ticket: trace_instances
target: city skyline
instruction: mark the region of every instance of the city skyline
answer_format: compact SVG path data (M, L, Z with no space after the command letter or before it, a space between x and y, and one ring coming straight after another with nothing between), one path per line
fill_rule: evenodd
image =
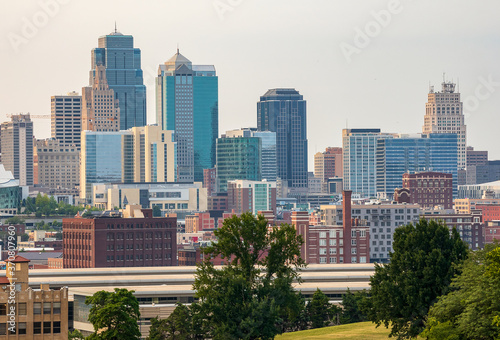
M100 12L93 11L93 2L81 3L53 0L58 5L48 9L40 3L0 5L9 15L0 25L0 55L3 61L1 71L5 78L0 93L0 121L7 121L7 115L21 112L42 115L50 115L50 96L77 91L88 84L89 52L95 45L96 39L113 31L115 19L119 31L134 36L134 47L140 48L147 95L148 124L155 122L154 80L157 66L179 46L182 53L202 64L214 64L219 77L219 132L256 125L255 115L257 99L268 89L279 87L296 88L308 101L309 170L313 168L313 155L329 146L340 146L342 128L380 128L384 131L396 133L418 133L423 125L429 84L439 88L445 71L447 80L459 81L467 128L467 142L477 150L489 150L490 159L500 159L500 150L489 149L494 127L500 120L494 110L500 103L500 72L496 66L496 57L500 51L497 44L499 23L493 19L499 5L491 1L485 2L479 10L481 15L469 15L478 9L476 5L462 1L455 2L452 10L445 4L422 1L418 2L400 1L396 7L388 7L395 2L380 1L362 2L358 4L336 4L320 1L313 6L304 2L233 2L230 6L226 1L196 2L196 6L179 2L144 4L139 9L131 3L121 4L119 8L110 3L102 4ZM175 7L180 12L189 7L193 12L167 20L156 20L167 6ZM36 138L47 138L50 120L33 118ZM68 46L55 54L52 42L63 43ZM25 82L28 71L32 79L44 79L43 87L40 81ZM184 23L186 29L174 30L179 23ZM90 26L87 19L90 14L95 18ZM425 14L426 26L420 25ZM225 12L219 4L226 4ZM30 24L35 28L29 34ZM262 39L272 36L280 39ZM362 45L362 35L367 37ZM290 71L298 66L300 71ZM138 15L131 18L131 11ZM366 29L373 29L369 36Z

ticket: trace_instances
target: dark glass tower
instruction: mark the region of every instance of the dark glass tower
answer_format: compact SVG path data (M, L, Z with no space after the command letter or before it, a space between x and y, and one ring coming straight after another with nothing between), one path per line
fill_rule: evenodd
M156 87L156 100L157 124L165 130L174 130L177 143L177 181L182 182L203 182L203 170L213 168L216 161L216 140L218 136L218 79L214 65L194 65L177 50L176 54L166 62L159 66Z
M133 37L130 35L124 35L116 30L108 35L100 37L98 41L98 48L92 49L92 68L90 72L90 76L89 85L92 86L97 73L97 66L102 65L106 67L106 76L109 87L114 90L115 96L119 101L120 115L120 130L125 130L137 126L144 126L147 124L146 119L146 88L143 82L143 73L141 67L141 49L133 47Z
M262 96L257 104L257 109L258 131L271 131L276 133L277 173L277 177L286 183L288 187L293 191L300 188L307 189L308 181L307 146L307 127L306 102L296 89L270 89Z

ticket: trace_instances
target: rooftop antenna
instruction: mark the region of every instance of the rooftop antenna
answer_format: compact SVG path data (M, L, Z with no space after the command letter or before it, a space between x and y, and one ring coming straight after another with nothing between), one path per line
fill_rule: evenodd
M117 33L117 25L115 20L115 28L114 32Z
M179 54L179 43L177 43L177 54Z
M445 72L443 72L443 83L445 83Z
M460 93L459 86L459 77L457 77L457 92Z

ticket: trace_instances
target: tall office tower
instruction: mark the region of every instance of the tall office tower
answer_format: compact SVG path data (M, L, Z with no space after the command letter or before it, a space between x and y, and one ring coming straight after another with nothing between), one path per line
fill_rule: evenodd
M329 178L338 177L343 177L343 171L342 148L336 147L327 147L324 152L319 152L314 155L314 173L315 177L321 178L323 182L327 182Z
M82 104L82 97L76 92L71 92L66 95L56 95L51 97L51 138L57 139L64 145L75 145L79 150L81 143Z
M442 92L434 92L434 87L432 86L428 95L428 100L426 104L426 113L424 119L423 134L436 133L456 133L458 136L458 164L457 162L458 169L462 169L466 168L466 162L467 158L466 153L466 126L464 122L463 108L463 104L460 100L460 93L455 93L455 83L442 81Z
M400 134L394 135L393 139L378 139L376 152L377 192L385 193L389 197L393 196L395 188L403 188L403 174L408 173L428 172L430 171L451 174L453 181L453 193L456 197L457 191L457 134L452 133L446 134L443 133L439 134L421 134L414 135Z
M176 178L176 147L177 143L174 140L174 135L173 131L166 131L155 125L150 125L142 127L135 127L131 129L134 141L134 182L175 182Z
M46 187L53 188L73 189L79 185L79 180L80 176L79 169L79 148L74 144L66 145L58 139L48 139L44 140L37 140L34 150L34 174L35 179L34 184L39 184Z
M121 123L119 101L115 96L115 92L108 84L106 74L106 68L102 65L96 65L96 76L93 80L92 86L82 88L83 97L82 124L82 130L93 131L119 131Z
M376 197L377 191L376 155L377 149L377 140L393 138L394 134L381 133L381 129L343 129L343 177L344 189L352 191L356 193L361 193L369 197Z
M157 126L147 126L143 127L135 127L127 130L108 132L82 131L82 140L80 180L80 197L90 200L92 196L91 188L93 183L121 182L126 183L165 182L174 182L176 173L176 144L174 140L172 131L166 131Z
M213 168L216 161L215 141L218 136L218 79L214 65L194 65L177 50L176 54L162 65L159 66L156 86L157 124L165 130L175 130L175 135L178 147L178 170L177 181L182 182L203 181L203 169Z
M227 182L228 202L228 210L232 212L233 208L236 214L240 214L246 212L251 212L252 214L256 214L260 211L272 211L275 216L276 212L276 182L259 181L237 180Z
M270 89L262 96L257 104L257 115L258 131L271 131L276 133L277 171L277 178L280 178L284 186L289 188L289 193L297 192L306 192L308 183L307 142L307 127L306 102L296 89Z
M19 186L26 186L33 185L33 123L30 118L29 114L12 115L11 121L1 123L1 139L2 161L6 171L12 172L14 178L19 180Z
M261 139L262 152L261 153L261 166L262 180L272 181L276 181L277 174L276 133L269 131L256 131L256 128L244 128L240 129L232 130L226 132L225 137L256 137Z
M92 87L95 83L95 79L99 77L98 66L105 66L107 81L109 88L113 90L115 97L118 101L120 110L120 121L119 130L125 130L135 126L146 126L146 88L143 82L143 73L141 67L141 49L133 47L133 37L130 35L124 35L115 29L113 32L98 39L98 47L93 49L91 55L91 68L89 80L89 86Z
M260 138L254 137L239 137L241 136L229 137L223 134L222 138L218 138L216 144L216 153L217 157L216 168L216 174L217 192L226 192L228 180L246 180L259 181L262 179L261 172L261 147L262 142Z

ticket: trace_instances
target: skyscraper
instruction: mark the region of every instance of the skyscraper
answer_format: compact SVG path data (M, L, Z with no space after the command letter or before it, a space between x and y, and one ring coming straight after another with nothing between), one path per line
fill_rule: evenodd
M442 92L435 92L433 85L430 89L428 96L428 101L426 104L426 111L424 119L424 124L422 130L424 134L435 133L456 133L458 136L458 148L457 163L458 169L465 169L467 159L466 140L466 126L464 122L463 108L463 104L460 100L460 93L455 92L456 83L442 81Z
M290 190L290 193L295 192L307 192L308 176L307 149L307 127L306 102L296 89L270 89L262 96L257 104L257 115L258 131L271 131L276 133L277 173L277 177L281 179Z
M319 152L314 155L314 173L315 177L321 178L323 182L327 182L329 178L338 177L342 177L343 175L342 152L342 148L336 147L329 147L323 152Z
M66 95L56 95L51 97L51 137L60 141L62 145L74 145L79 149L80 147L82 115L82 97L76 92L71 92Z
M157 104L157 124L165 130L175 130L178 151L178 170L177 181L182 182L203 181L203 170L214 167L216 160L216 149L215 142L218 136L218 79L214 65L194 65L177 50L176 54L163 64L159 66L156 86Z
M141 67L141 52L139 48L134 48L133 43L133 37L130 35L124 35L115 29L113 32L107 35L100 37L98 41L98 47L93 49L91 55L91 68L89 80L89 86L92 87L95 83L95 78L99 76L97 67L101 65L105 67L107 81L109 88L113 90L115 97L118 101L120 110L120 130L125 130L135 126L146 126L146 88L143 82L143 73Z
M120 131L120 114L119 101L115 96L115 91L109 87L106 76L106 68L102 65L96 65L96 76L93 80L92 86L82 88L83 97L82 100L83 104L82 115L82 130L95 131L100 131L104 132L109 131Z
M29 114L22 114L18 115L12 115L11 121L1 123L1 139L2 161L6 171L12 172L14 178L19 180L19 186L26 186L33 185L33 123L30 118Z

